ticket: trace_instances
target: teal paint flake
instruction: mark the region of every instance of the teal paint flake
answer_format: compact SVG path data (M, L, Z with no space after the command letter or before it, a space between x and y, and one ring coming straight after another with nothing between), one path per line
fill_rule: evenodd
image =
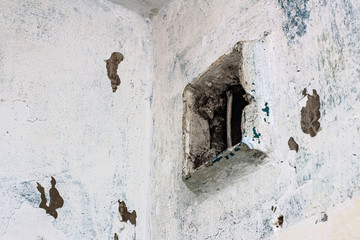
M261 133L256 133L256 130L254 126L253 128L254 138L260 139L259 138L261 135Z
M262 109L263 112L266 112L267 116L269 116L269 111L268 102L265 103L265 108Z
M266 118L264 118L264 122L266 122Z

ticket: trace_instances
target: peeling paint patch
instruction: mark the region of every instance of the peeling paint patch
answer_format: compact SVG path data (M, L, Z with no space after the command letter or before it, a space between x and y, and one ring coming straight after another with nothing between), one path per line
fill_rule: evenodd
M37 188L38 190L41 194L41 202L39 206L41 208L45 209L47 213L54 217L56 219L58 215L57 211L56 210L57 208L61 208L63 206L64 202L63 198L60 195L58 191L55 187L56 183L56 181L52 176L51 178L51 184L52 186L49 191L50 199L50 201L49 206L46 205L47 201L45 194L44 188L38 183L36 184L38 185Z
M304 133L308 134L312 137L316 136L317 133L320 129L320 124L318 121L320 118L320 100L319 95L318 95L316 90L314 88L313 93L313 95L307 94L308 98L307 103L306 101L306 106L301 109L301 128Z
M128 210L126 205L124 201L122 201L118 200L119 204L119 205L118 209L120 214L122 218L122 222L125 222L130 221L130 223L136 226L136 221L137 215L135 210L130 213Z
M293 137L289 137L291 138L288 140L288 145L291 151L292 150L296 150L294 151L298 152L298 148L299 148L298 144L296 142Z
M262 111L266 113L268 117L269 115L269 111L268 102L265 103L265 108L262 109ZM265 121L266 123L266 120Z
M121 81L117 73L119 63L124 60L124 56L121 53L117 52L113 52L108 60L105 60L106 64L107 71L108 77L111 81L111 84L113 92L116 92L118 86L120 85Z
M253 127L253 130L254 138L260 139L259 138L261 135L261 133L257 133L255 127Z

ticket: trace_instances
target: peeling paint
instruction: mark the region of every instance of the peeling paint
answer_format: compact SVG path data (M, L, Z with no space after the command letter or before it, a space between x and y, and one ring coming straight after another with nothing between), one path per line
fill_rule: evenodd
M307 103L306 101L306 106L301 109L301 128L304 133L309 134L310 134L311 137L315 137L317 133L320 129L320 124L318 121L320 118L320 100L319 95L318 95L316 90L314 88L313 93L313 95L307 94L308 98Z
M63 207L64 201L63 199L60 195L58 191L55 187L56 183L56 181L52 176L51 178L51 187L49 191L50 201L49 205L48 206L46 205L47 201L45 194L44 188L38 183L37 184L37 188L38 190L41 194L41 202L39 206L39 207L44 209L45 211L56 219L58 216L56 209Z
M124 222L131 221L129 222L135 226L136 226L136 221L137 215L135 210L130 213L128 210L126 205L124 201L120 201L120 200L118 201L119 205L118 209L121 217L123 219L120 221Z
M296 150L294 151L298 152L299 147L297 143L296 142L293 137L290 137L288 141L288 145L291 151L292 150Z
M118 86L120 85L121 81L117 73L119 63L124 60L124 56L121 53L117 52L113 52L108 60L105 60L106 64L108 78L111 80L111 84L113 92L116 92Z
M265 103L265 108L262 109L262 111L266 113L267 116L269 116L269 110L270 110L268 106L268 102Z
M256 138L259 139L261 135L261 133L257 133L255 127L253 127L253 131L254 137L252 138Z

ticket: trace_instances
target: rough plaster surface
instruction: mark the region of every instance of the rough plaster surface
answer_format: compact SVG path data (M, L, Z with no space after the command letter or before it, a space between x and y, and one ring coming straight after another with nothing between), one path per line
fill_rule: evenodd
M0 2L0 128L0 239L112 239L116 236L120 239L265 239L303 233L303 226L319 231L317 227L332 221L342 213L333 214L333 205L337 209L344 207L358 210L358 200L360 180L359 148L360 128L360 71L359 67L360 57L359 1L353 0L346 1L306 0L302 1L202 0L174 1L161 10L153 19L152 26L138 15L110 2L90 0L76 0L69 3L48 0L34 1L7 0ZM248 144L266 154L265 162L246 175L215 187L207 194L194 195L182 180L182 94L184 87L239 41L243 41L243 86L252 96L253 103L244 109L244 137ZM320 100L320 118L321 130L313 138L301 130L301 109L307 104L301 93L304 88L317 90ZM63 207L57 209L59 218L55 219L39 207L42 198L36 188L36 182L41 182L45 189L51 189L50 175L57 179L56 187L64 201ZM126 58L121 64L122 84L115 95L110 91L104 62L114 50L123 53ZM127 208L137 213L136 226L123 222L118 210L118 200L126 202ZM329 214L328 222L315 224L312 220L324 211ZM288 140L292 136L299 145L298 153L289 149ZM359 222L355 219L342 229L350 236L352 224ZM150 109L151 99L154 116L153 126ZM345 211L345 216L351 217L352 212ZM149 148L152 136L153 148Z
M160 9L167 4L173 0L108 0L119 4L120 4L136 12L145 17L149 17L151 18L157 14L159 10Z
M148 239L149 226L148 222L149 182L149 165L151 126L151 114L150 110L152 63L151 26L144 18L118 5L102 0L76 0L71 2L44 0L39 1L5 0L0 2L0 198L0 239L9 240L15 239L44 240L59 239L113 239L116 232L120 239ZM59 216L55 219L39 207L41 196L37 189L37 181L44 187L48 203L51 175L56 179L56 188L65 202L63 207L55 209ZM125 59L121 64L122 85L115 94L111 91L104 62L115 51L123 52ZM136 209L137 217L136 227L129 222L123 224L118 209L118 200L125 201L129 210Z
M355 240L360 239L360 230L358 226L360 225L360 196L355 196L355 197L328 209L326 213L321 214L310 217L296 225L280 231L276 232L272 239L281 240L286 240L290 239L295 240L305 240L303 239L312 240L322 239L333 240Z
M268 239L279 229L276 225L283 215L282 230L292 227L312 216L316 216L331 207L359 195L360 176L359 147L360 131L360 73L359 65L360 57L359 1L325 1L321 0L291 1L214 1L189 0L172 2L164 8L153 18L154 70L153 108L154 116L153 154L154 159L151 232L153 239ZM255 148L267 154L266 164L259 166L258 171L239 179L225 188L217 188L205 199L197 196L188 189L181 178L183 154L182 142L182 92L184 87L239 41L244 41L244 80L242 84L253 97L254 104L245 107L246 119L244 125L246 138ZM320 118L321 130L313 138L301 130L301 109L307 104L302 95L303 88L317 91L320 99ZM288 141L292 136L299 145L298 153L289 149Z

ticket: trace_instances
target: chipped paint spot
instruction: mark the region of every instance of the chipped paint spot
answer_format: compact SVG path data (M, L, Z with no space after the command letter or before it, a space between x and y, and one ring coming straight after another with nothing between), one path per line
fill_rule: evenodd
M313 93L313 95L307 94L308 98L307 103L306 101L306 106L301 109L301 128L304 133L308 134L312 137L316 136L317 133L320 129L320 124L318 121L320 118L320 100L319 95L318 95L316 90L314 88Z
M120 221L125 222L130 221L130 223L136 226L136 221L137 215L135 210L130 213L128 210L126 205L124 201L122 201L118 200L119 205L118 209L120 214L122 218L122 220Z
M124 60L124 56L121 53L117 52L113 52L108 60L105 60L106 64L108 78L111 80L111 84L113 92L116 92L118 86L120 85L121 81L117 73L119 63Z
M50 201L49 206L46 205L47 201L45 194L44 188L38 183L36 184L38 185L37 188L38 190L41 194L41 202L39 206L41 208L45 209L47 213L54 217L56 219L58 215L56 209L60 208L63 206L64 202L63 198L60 195L58 191L55 187L56 183L56 181L52 176L51 178L51 184L52 186L49 191L50 199Z
M265 108L262 109L262 111L266 113L268 117L269 115L269 111L268 102L265 103ZM265 122L266 122L266 121L265 120Z
M253 130L254 138L260 139L259 138L261 135L261 133L257 133L255 127L253 127Z
M290 137L289 141L288 139L288 145L291 151L292 150L296 150L294 151L298 152L299 147L297 143L296 142L293 137Z

